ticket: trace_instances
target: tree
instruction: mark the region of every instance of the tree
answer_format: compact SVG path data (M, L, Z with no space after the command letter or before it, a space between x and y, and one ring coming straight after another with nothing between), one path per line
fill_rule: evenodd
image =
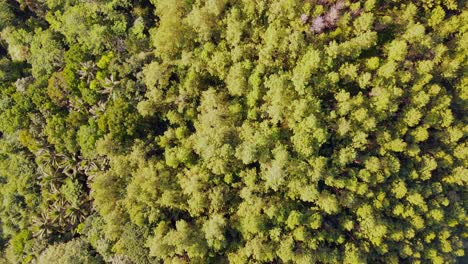
M0 263L231 263L454 263L465 254L468 149L466 141L467 83L466 71L468 8L466 1L284 0L214 0L10 1L0 0L0 236Z
M34 77L38 77L43 75L47 75L51 73L62 65L63 55L63 48L60 43L54 37L52 31L43 31L39 29L34 34L34 36L31 42L30 51L31 55L28 59L28 61L32 66L32 73Z
M98 263L104 263L101 257L95 255L88 249L89 245L85 242L81 240L77 239L66 243L63 243L50 246L37 258L37 263L65 263L70 264L87 263L91 264Z

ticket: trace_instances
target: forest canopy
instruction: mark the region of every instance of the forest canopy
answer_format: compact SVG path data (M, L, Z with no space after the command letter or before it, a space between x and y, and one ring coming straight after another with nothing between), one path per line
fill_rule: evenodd
M468 2L463 0L133 0L0 0L0 263L76 264L87 263L149 264L154 263L436 263L462 263L468 241L468 121Z

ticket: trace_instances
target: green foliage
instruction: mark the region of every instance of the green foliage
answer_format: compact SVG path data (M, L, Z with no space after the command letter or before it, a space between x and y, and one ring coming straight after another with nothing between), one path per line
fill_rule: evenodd
M38 258L37 261L38 264L53 264L57 263L70 264L76 264L80 263L87 264L91 264L104 263L100 258L95 256L89 249L89 245L85 242L79 239L75 239L68 242L60 244L52 245L45 249Z
M130 137L135 135L136 125L137 127L139 118L135 111L129 103L119 98L115 101L112 102L105 112L98 121L98 126L101 131L108 132L111 137L118 141L122 141Z
M463 256L468 234L466 229L468 145L467 106L468 7L466 1L447 0L399 1L200 0L102 1L0 1L0 263L414 263L454 263Z
M1 2L0 0L0 32L4 28L10 25L14 22L14 14L11 6L6 0L2 0Z
M49 31L43 31L39 29L36 30L32 41L30 45L30 54L28 61L32 67L32 73L33 77L37 78L40 76L47 75L53 72L57 68L61 66L63 59L63 51L59 41L55 40L53 33Z

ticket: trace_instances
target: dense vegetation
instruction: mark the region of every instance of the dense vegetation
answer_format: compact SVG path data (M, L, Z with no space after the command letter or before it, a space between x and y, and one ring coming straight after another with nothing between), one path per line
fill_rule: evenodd
M467 237L468 173L468 62L468 5L464 0L365 0L17 0L0 0L0 263L298 263L454 263L463 256Z

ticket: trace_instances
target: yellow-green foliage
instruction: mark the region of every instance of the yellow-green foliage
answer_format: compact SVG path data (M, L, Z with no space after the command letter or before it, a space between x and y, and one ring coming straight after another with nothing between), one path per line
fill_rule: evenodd
M402 1L350 0L210 0L12 1L0 0L0 251L0 263L326 263L454 263L463 255L468 236L466 211L468 196L467 98L468 14L467 1L447 0Z

